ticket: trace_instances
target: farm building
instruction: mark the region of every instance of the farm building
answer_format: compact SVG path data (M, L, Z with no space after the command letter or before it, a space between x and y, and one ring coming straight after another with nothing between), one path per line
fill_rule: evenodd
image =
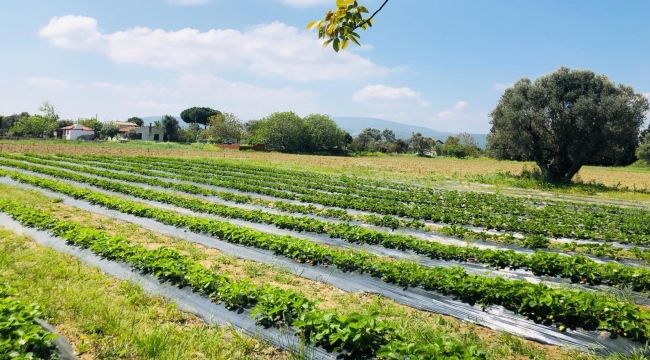
M60 128L56 130L56 136L63 139L68 140L76 140L82 137L89 140L93 138L96 132L92 129L79 124L74 124L64 127Z
M162 141L164 137L164 128L160 127L155 127L150 124L147 126L131 128L129 134L131 139L137 140L156 141Z
M134 129L138 128L138 125L130 122L116 122L115 124L118 128L118 137L122 139L128 139L130 134Z

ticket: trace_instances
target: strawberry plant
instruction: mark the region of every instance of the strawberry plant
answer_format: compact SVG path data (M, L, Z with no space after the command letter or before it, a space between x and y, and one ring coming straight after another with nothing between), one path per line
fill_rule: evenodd
M41 316L41 309L35 304L25 304L12 298L9 289L0 283L0 359L57 359L56 350L52 341L57 337L39 325L35 320Z
M580 238L627 242L641 245L650 243L650 212L638 209L626 209L609 206L579 206L574 204L549 201L538 201L493 194L441 190L384 182L382 186L368 179L349 179L337 180L325 176L259 168L248 169L245 165L234 165L196 160L191 161L162 158L140 158L114 159L95 157L96 163L136 163L140 170L152 171L161 165L165 166L165 172L157 172L158 176L170 176L165 174L194 177L197 182L310 203L375 212L386 215L395 215L454 224L465 224L488 228L555 237ZM336 184L327 190L315 191L314 178Z
M298 261L316 265L333 266L345 271L356 271L380 278L384 281L404 286L419 287L453 297L471 304L480 304L484 306L498 305L536 321L555 324L562 328L581 327L588 330L606 330L615 335L619 335L642 341L648 339L647 334L650 329L650 315L645 308L640 308L629 302L607 294L561 288L553 288L543 284L534 284L524 281L468 274L460 268L428 267L406 260L397 261L350 249L335 248L288 236L280 236L266 233L207 218L184 215L89 190L76 187L55 181L0 169L0 173L20 181L70 195L112 209L139 216L148 217L164 223L211 235L232 243L260 248ZM31 210L22 211L16 203L0 202L0 209L15 216L23 222L47 228L52 226L53 221L50 217L30 215ZM182 271L175 271L175 263L171 269L165 269L161 274L174 281L187 281L188 277L181 277ZM70 236L79 241L87 241L87 237L67 230L56 234ZM130 254L129 250L119 246L117 254Z

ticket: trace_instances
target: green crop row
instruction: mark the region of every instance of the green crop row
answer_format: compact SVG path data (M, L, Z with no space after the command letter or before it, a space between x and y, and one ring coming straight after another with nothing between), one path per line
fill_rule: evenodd
M0 169L0 175L9 176L18 181L45 188L128 214L149 218L167 224L214 236L227 242L269 250L276 254L301 262L325 266L334 266L343 271L355 271L379 278L388 283L409 287L419 287L457 298L461 301L485 306L498 305L538 322L557 325L560 329L580 327L589 330L602 330L644 342L650 333L650 313L629 302L608 294L552 287L542 284L533 284L525 281L475 275L469 274L460 268L428 267L411 262L387 259L356 250L335 248L292 237L270 234L207 218L184 215L93 191L38 177Z
M28 161L34 163L64 168L75 171L79 171L95 175L124 181L135 182L172 189L193 194L205 195L218 197L224 200L239 203L258 205L287 212L306 214L312 214L345 221L356 220L369 224L387 227L394 229L404 227L422 229L426 227L421 221L399 219L388 215L381 216L373 215L350 215L345 210L329 208L318 208L312 205L304 205L281 201L271 201L246 195L234 194L230 192L215 190L190 184L186 184L161 180L161 172L143 170L141 166L128 166L104 164L100 167L107 169L129 172L129 174L119 173L106 170L99 170L86 166L73 165L68 163L53 161L57 158L39 155L20 156L16 155L4 155L9 158ZM197 183L206 183L204 176L171 175L167 173L166 178ZM138 177L131 174L135 173L146 175Z
M249 164L240 163L234 164L221 161L196 159L154 158L146 157L109 158L88 155L95 161L127 164L136 162L140 165L152 165L166 168L170 166L187 171L199 172L224 177L235 177L243 181L260 180L266 183L276 183L278 189L284 188L291 191L302 193L316 189L324 191L359 197L366 197L393 200L409 203L436 204L441 196L451 192L447 190L428 188L420 186L361 178L343 176L335 178L327 175L280 169L256 166L252 168ZM596 210L614 214L627 211L617 207L593 205L586 206L551 200L536 201L529 199L525 199L500 196L511 203L510 210L515 213L527 209L531 206L548 205L554 206L558 205L570 207L576 209L592 211ZM483 204L494 202L495 194L477 194L481 199ZM289 183L290 188L286 187Z
M437 227L434 231L450 236L469 241L484 240L492 242L515 245L532 249L557 249L566 252L572 252L582 254L588 254L600 257L606 257L618 260L623 259L632 259L641 260L645 262L650 262L650 250L636 247L627 248L617 247L607 243L590 243L562 242L552 241L541 235L526 235L521 237L517 237L508 233L503 233L495 234L482 231L476 231L457 225Z
M0 282L0 359L52 359L56 358L53 341L56 337L38 324L36 320L42 315L41 310L36 304L25 304L12 298L10 290Z
M587 208L568 203L563 204L551 202L531 203L519 198L493 194L439 190L430 204L415 204L407 194L402 201L354 196L333 193L315 192L307 187L285 186L281 182L248 180L235 177L227 178L213 175L208 171L192 169L187 165L169 162L165 168L165 172L203 177L208 184L283 198L335 207L368 211L382 214L402 216L415 219L429 220L451 224L466 224L492 229L514 231L548 236L628 242L644 245L650 244L650 212L637 209L626 209L607 206L591 206ZM143 168L149 169L153 166L145 161L130 158L119 161L134 161Z
M562 277L578 283L601 284L616 286L628 286L637 291L650 291L650 270L616 263L598 263L582 255L569 256L552 252L539 251L532 254L519 253L511 250L480 249L475 247L442 244L406 235L379 231L345 223L328 222L312 218L272 214L258 210L249 210L212 203L195 198L186 197L86 176L66 171L53 169L11 160L0 159L0 164L85 183L107 190L126 194L147 200L152 200L173 205L200 212L218 215L223 217L241 219L248 221L273 225L279 228L301 232L305 231L326 234L333 238L339 238L353 243L377 245L392 249L410 250L433 259L479 263L496 268L526 269L537 275L546 275ZM139 182L137 175L125 175Z
M486 358L485 353L474 348L464 348L450 339L441 338L437 344L425 344L407 343L400 331L390 327L374 313L363 313L340 314L316 309L314 302L294 291L277 288L269 285L258 286L246 281L235 281L226 274L218 274L171 248L158 248L150 251L138 244L133 244L123 238L112 236L102 231L65 220L59 220L42 211L7 200L0 199L0 210L8 214L26 226L48 231L74 245L88 249L106 259L127 263L144 273L153 275L162 281L169 282L179 287L188 287L216 302L221 302L230 310L251 309L251 315L261 326L293 326L303 339L328 349L341 352L351 357L374 355L384 358L398 357L404 358L421 353L428 357Z
M555 248L561 250L617 259L631 258L650 262L650 250L636 248L626 249L615 247L607 243L597 244L587 244L551 242L542 235L527 235L521 238L508 234L490 234L483 232L472 231L459 225L451 225L438 228L438 232L468 241L483 240L520 246L533 249ZM243 203L248 203L277 209L288 212L319 215L342 220L357 220L370 224L393 229L407 227L427 230L425 225L419 221L399 219L388 215L381 216L372 214L364 215L350 215L344 210L328 208L317 208L312 205L302 205L281 201L269 201L244 195L233 196L226 192L213 191L212 195L228 200ZM56 165L75 170L80 170L105 177L147 183L147 184L173 188L195 194L193 187L176 187L176 183L161 183L158 179L136 178L108 172L65 164L46 161L60 158L40 155L27 155L34 159L36 163ZM210 182L205 177L176 175L157 171L143 170L142 166L128 165L116 165L112 163L101 163L102 168L146 175L152 177L170 178L198 183ZM95 165L99 163L93 161L79 160L73 157L67 157L71 160L74 159L78 162L89 165Z
M366 190L387 189L385 183L371 179L360 182L356 178L348 177L333 177L329 175L319 173L316 177L314 173L291 170L272 169L240 163L236 164L220 162L214 162L192 159L188 162L171 158L153 158L129 157L126 162L134 160L142 161L159 166L165 166L169 164L187 165L200 170L203 169L217 172L222 175L278 181L285 183L296 185L305 185L326 191L337 192L346 192L352 189ZM95 160L106 160L101 156L85 155L83 158ZM123 158L112 158L110 162L117 163L125 163Z

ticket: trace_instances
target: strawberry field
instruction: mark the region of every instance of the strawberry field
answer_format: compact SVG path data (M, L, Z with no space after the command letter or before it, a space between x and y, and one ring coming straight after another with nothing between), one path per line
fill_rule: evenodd
M158 157L125 157L18 154L0 155L0 176L10 187L35 190L72 206L88 205L83 210L103 209L141 220L218 240L234 249L250 249L265 255L256 261L267 264L294 264L337 274L350 274L366 280L375 287L357 290L373 292L416 311L446 314L462 322L473 322L497 331L597 356L611 352L639 354L650 339L650 248L650 210L467 191L446 190L393 181L342 176L228 161ZM376 312L348 312L344 309L321 307L322 299L291 289L237 279L229 271L209 268L178 250L166 247L149 248L83 223L62 220L36 204L22 203L0 196L0 211L25 227L41 231L108 260L124 264L163 283L190 289L200 296L252 320L262 329L285 329L324 354L354 358L499 358L479 346L468 347L455 339L444 336L427 341L393 325ZM464 313L436 308L433 299L489 314L480 321ZM348 291L343 275L326 284ZM511 327L497 321L500 316L513 320ZM35 331L36 336L47 344L48 336ZM421 300L405 299L417 294ZM391 291L377 291L384 286Z

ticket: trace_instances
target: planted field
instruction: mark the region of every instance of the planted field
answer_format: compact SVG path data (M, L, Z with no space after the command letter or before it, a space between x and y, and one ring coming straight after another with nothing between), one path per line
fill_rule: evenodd
M650 268L650 211L641 209L431 188L402 182L342 176L216 160L157 157L127 157L18 154L1 153L0 174L4 183L0 200L0 211L17 226L33 229L107 262L125 265L134 272L179 289L188 289L209 309L224 308L217 314L244 332L298 357L327 358L338 356L392 358L543 358L596 357L611 353L640 355L650 337ZM130 223L135 232L116 234L109 229L62 215L66 212L91 214ZM143 228L155 236L172 236L176 241L154 245L134 240ZM461 337L431 322L431 315L462 330ZM241 266L274 266L249 276L241 276ZM205 255L215 251L238 258L220 266L218 259ZM268 280L268 274L279 269L289 281ZM363 290L375 294L373 302L363 302ZM553 346L539 346L522 338Z

